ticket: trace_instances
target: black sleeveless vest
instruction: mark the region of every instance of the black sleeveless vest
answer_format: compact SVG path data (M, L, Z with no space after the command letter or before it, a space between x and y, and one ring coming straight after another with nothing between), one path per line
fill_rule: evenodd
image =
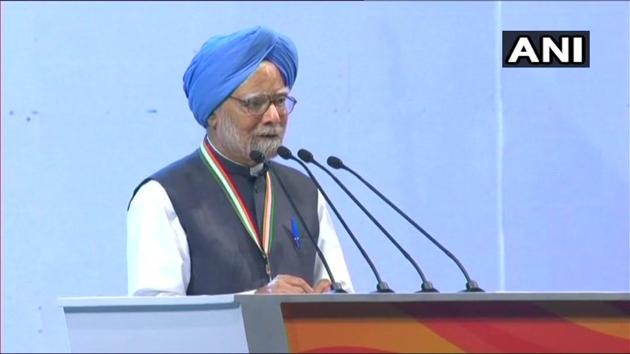
M319 233L319 220L317 210L317 191L314 185L307 177L296 170L270 161L275 175L271 174L275 199L275 208L274 212L275 232L268 261L272 275L266 272L267 259L247 233L221 187L204 164L198 150L173 163L144 180L134 191L134 195L143 184L150 180L158 181L166 191L187 237L191 263L191 277L187 291L188 295L235 293L262 287L278 274L287 274L299 276L312 285L316 252L304 230L305 225L317 241ZM265 191L264 174L253 178L248 167L241 166L219 156L220 160L232 178L261 231ZM279 178L299 210L306 224L302 224L278 182ZM299 229L300 243L295 242L290 219L295 219Z

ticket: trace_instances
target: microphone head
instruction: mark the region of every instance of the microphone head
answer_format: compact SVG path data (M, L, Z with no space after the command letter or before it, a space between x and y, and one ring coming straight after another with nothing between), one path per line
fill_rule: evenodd
M252 150L249 155L250 159L256 163L259 164L259 163L263 163L265 160L266 159L264 154L261 152L257 150Z
M344 166L342 160L334 156L329 156L327 160L327 164L331 167L337 169L338 169Z
M307 150L303 149L300 149L298 152L298 157L304 161L308 163L311 162L315 161L314 160L313 154Z
M282 145L283 146L278 147L277 152L279 156L286 160L286 159L290 159L292 156L291 150Z

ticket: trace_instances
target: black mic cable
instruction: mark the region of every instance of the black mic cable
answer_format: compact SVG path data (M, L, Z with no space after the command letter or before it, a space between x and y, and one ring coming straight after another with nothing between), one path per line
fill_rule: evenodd
M251 151L249 156L251 160L257 163L263 163L274 176L276 181L278 182L286 197L301 223L308 237L314 246L317 253L331 281L331 291L334 293L347 293L339 283L335 279L326 259L306 224L301 214L286 189L282 181L271 164L266 162L265 154L257 150Z
M466 280L466 288L463 292L484 292L484 290L480 288L477 282L471 279L468 273L462 264L454 255L414 221L405 213L368 182L357 173L342 162L342 160L334 156L329 156L326 163L333 168L338 169L343 169L351 173L367 186L372 191L377 195L391 207L408 222L412 225L452 260L454 261L463 274Z
M438 290L434 288L432 283L427 279L419 266L415 261L408 253L374 217L356 198L345 186L342 182L327 169L325 167L315 160L313 154L307 150L301 148L298 152L298 157L308 163L313 163L329 175L342 189L359 207L381 231L389 240L412 265L422 280L421 288L422 289L416 292L438 292Z
M383 281L371 260L343 219L331 201L321 187L321 186L308 167L300 160L293 156L290 150L284 146L280 146L277 150L278 155L284 159L290 159L296 161L302 166L323 196L331 208L358 249L370 267L377 280L377 292L382 293L393 293L394 291L390 289L386 282Z

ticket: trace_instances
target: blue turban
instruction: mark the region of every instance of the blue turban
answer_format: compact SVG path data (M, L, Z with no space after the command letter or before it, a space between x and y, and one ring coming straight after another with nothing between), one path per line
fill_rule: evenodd
M259 66L264 59L273 63L279 69L286 85L291 89L296 79L298 63L297 51L293 43L288 37L263 27L258 26L228 35L211 37L202 47L192 60L183 77L183 88L188 99L189 106L199 124L206 128L208 118L216 108L236 90Z

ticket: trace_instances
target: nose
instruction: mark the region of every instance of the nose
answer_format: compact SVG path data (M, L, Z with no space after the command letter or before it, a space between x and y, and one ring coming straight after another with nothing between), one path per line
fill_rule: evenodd
M281 122L281 115L274 104L271 104L267 110L263 115L261 123L264 124L276 124Z

